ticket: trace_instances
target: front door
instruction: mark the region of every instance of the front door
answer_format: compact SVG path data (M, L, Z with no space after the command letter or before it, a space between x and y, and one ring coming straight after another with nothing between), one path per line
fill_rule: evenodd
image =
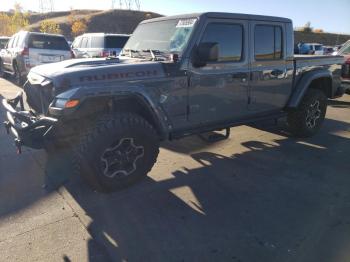
M228 122L244 117L248 112L249 71L249 67L247 49L245 46L248 42L248 24L246 21L234 20L229 20L213 19L208 21L198 43L214 42L219 44L219 58L217 62L212 62L198 69L191 64L189 66L190 83L189 90L189 119L192 124L199 125L221 124Z

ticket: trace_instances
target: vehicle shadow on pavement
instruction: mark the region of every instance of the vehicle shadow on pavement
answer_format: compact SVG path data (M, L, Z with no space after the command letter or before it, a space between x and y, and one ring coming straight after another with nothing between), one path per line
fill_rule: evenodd
M19 162L15 159L10 138L5 137L4 129L0 131L0 144L2 151L0 158L0 180L1 218L17 213L57 190L74 211L93 238L87 242L90 261L106 261L106 253L111 261L277 261L323 261L346 260L350 238L350 180L349 171L350 139L337 133L349 130L349 123L327 119L319 134L312 138L302 140L286 137L282 122L276 126L268 124L254 127L282 136L267 142L257 139L241 143L243 150L238 153L217 153L213 145L207 145L194 136L170 143L163 147L182 153L188 153L197 164L195 168L188 165L174 167L170 178L156 180L152 175L140 183L122 191L111 194L101 194L93 191L78 177L73 175L70 155L64 151L46 156L43 151L24 150ZM41 174L36 173L38 164L46 171ZM163 172L156 166L152 172ZM63 256L64 261L70 261L69 256ZM161 152L159 159L166 157ZM0 110L1 118L4 112Z
M12 136L6 134L5 128L1 125L0 128L0 205L0 217L16 212L28 206L49 194L42 187L45 182L44 174L38 174L38 164L33 155L40 154L40 152L24 148L22 155L17 155ZM5 112L1 105L0 107L0 114L1 124L5 119ZM0 104L4 96L0 95Z
M205 151L190 155L200 166L192 169L184 166L172 172L172 178L157 181L150 177L135 186L113 194L100 194L92 191L77 177L70 180L65 186L63 195L71 197L76 204L76 212L92 236L109 255L112 261L274 261L331 261L340 254L345 254L345 248L350 242L350 195L348 191L350 183L349 171L350 167L347 157L350 153L350 139L332 134L340 130L347 130L348 123L331 120L327 120L326 129L313 138L304 140L281 138L268 143L257 140L241 143L245 150L240 154L226 155ZM90 261L96 261L94 245L92 242Z

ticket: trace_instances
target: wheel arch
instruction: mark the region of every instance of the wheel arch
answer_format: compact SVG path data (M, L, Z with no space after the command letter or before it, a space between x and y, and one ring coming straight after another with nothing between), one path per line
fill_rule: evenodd
M168 119L162 110L156 107L152 101L146 97L141 94L135 93L126 93L118 95L110 96L101 96L95 97L85 98L75 113L78 119L93 115L99 115L105 113L125 112L129 112L137 114L141 116L147 120L156 130L161 140L167 139L168 133Z
M303 75L294 88L294 91L288 103L287 108L294 108L298 107L304 96L306 92L309 88L318 89L324 92L328 98L332 98L334 94L333 89L333 79L332 75L327 69L322 70L312 71Z

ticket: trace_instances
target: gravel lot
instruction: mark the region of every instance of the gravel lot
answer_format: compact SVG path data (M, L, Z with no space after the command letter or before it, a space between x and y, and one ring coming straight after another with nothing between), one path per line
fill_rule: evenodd
M63 153L48 157L44 151L25 149L22 155L16 155L11 137L7 136L4 129L0 130L0 261L185 261L282 262L294 261L316 262L350 261L350 95L330 102L327 119L320 133L311 139L303 140L288 137L283 120L276 125L272 122L266 122L255 125L232 128L231 139L213 144L206 144L196 137L191 137L177 141L164 143L156 165L145 181L123 191L107 195L94 192L84 184L79 177L70 176L69 156ZM13 97L19 89L6 80L0 79L0 96ZM4 111L0 109L0 119L4 120Z

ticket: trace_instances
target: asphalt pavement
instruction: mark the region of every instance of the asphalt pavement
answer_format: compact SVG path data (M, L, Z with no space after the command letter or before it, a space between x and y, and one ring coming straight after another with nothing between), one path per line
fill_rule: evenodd
M175 141L163 143L158 161L147 179L130 188L111 194L103 194L92 191L80 178L71 175L70 156L64 152L49 156L42 150L25 149L21 155L17 155L11 138L1 127L0 137L0 261L212 261L255 262L341 262L350 260L350 95L329 102L327 118L321 131L311 139L298 139L289 137L283 119L276 124L272 121L232 128L231 139L208 145L196 136ZM0 79L0 97L13 97L20 89L5 79ZM5 112L0 108L0 121L4 120Z

